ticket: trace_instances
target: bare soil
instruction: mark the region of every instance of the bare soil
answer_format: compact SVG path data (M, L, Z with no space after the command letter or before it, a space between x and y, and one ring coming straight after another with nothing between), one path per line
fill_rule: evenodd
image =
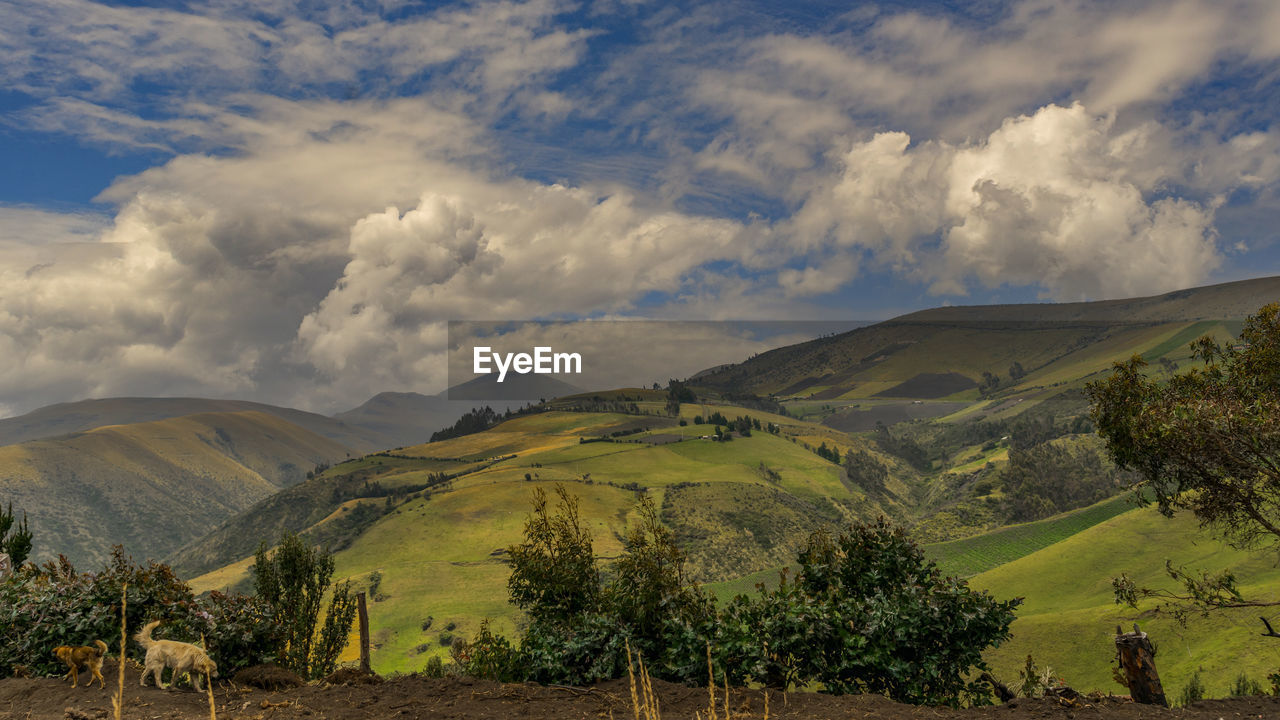
M464 678L431 679L409 675L378 684L344 685L313 684L287 691L269 692L225 682L214 687L217 718L248 720L343 720L388 719L492 720L496 719L555 720L614 718L624 720L635 717L629 683L624 679L586 688L507 684ZM1234 718L1280 718L1280 698L1262 697L1202 701L1189 708L1173 710L1139 705L1117 698L1086 699L1069 706L1050 699L1016 700L1001 706L963 710L903 705L878 696L832 696L809 693L769 694L768 717L783 720L906 719L1007 720L1100 718L1110 720L1226 720ZM71 688L69 681L52 678L0 680L0 720L92 720L112 718L112 682L104 689ZM188 689L172 690L139 687L136 669L127 668L123 717L138 720L196 720L209 718L208 696ZM670 720L692 720L696 714L707 720L709 699L706 688L694 688L654 681L661 717ZM766 718L764 692L734 688L730 693L728 716L742 720ZM104 664L103 674L114 682L117 668L110 661ZM717 691L717 716L726 719L722 691Z

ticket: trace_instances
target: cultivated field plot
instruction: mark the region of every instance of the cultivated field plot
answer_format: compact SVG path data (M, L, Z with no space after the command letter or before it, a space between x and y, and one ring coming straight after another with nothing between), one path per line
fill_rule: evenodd
M1070 537L1084 530L1135 508L1129 495L1121 495L1088 507L1043 520L1001 528L975 537L928 545L924 548L927 555L947 574L962 577L970 577L1023 557Z

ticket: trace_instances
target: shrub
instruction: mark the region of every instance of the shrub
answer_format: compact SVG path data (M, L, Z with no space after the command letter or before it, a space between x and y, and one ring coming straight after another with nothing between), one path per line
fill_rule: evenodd
M150 620L162 620L159 636L197 642L203 631L209 652L224 673L274 660L281 630L258 599L234 594L213 593L206 599L196 600L188 586L176 577L168 566L151 562L145 566L135 565L117 545L108 563L97 573L79 573L64 556L37 567L29 564L0 582L0 626L13 629L0 635L0 677L11 675L15 665L25 665L39 674L63 673L65 669L52 655L52 648L61 645L84 645L100 638L114 650L120 646L119 606L122 586L127 582L127 621L130 634ZM132 641L126 652L139 661L145 653Z
M1007 638L1018 599L999 603L984 593L970 591L963 581L943 577L904 532L882 521L854 526L839 536L816 532L799 555L800 569L792 583L784 571L775 590L761 589L757 597L738 596L720 612L716 623L688 628L679 643L686 656L701 646L711 645L716 673L734 683L758 682L774 688L820 683L828 693L881 693L901 702L955 705L980 702L988 697L986 688L965 680L986 667L980 653Z
M319 621L322 599L330 585L334 564L331 554L308 547L296 534L286 532L274 553L268 554L265 542L259 546L252 568L256 593L270 609L272 615L283 628L283 642L280 648L280 660L284 666L305 677L320 678L333 671L338 656L345 646L357 605L348 581L334 587L322 626Z
M423 675L429 678L443 678L445 675L445 669L442 659L437 655L432 655L427 661L422 672Z
M525 542L509 547L508 552L512 571L508 581L510 601L529 614L531 622L563 622L599 606L600 582L595 562L590 534L580 523L577 500L562 486L557 486L556 493L559 498L558 513L553 515L548 511L546 493L539 487L533 492L533 512L525 523Z
M489 623L487 619L482 622L476 637L469 645L468 649L467 661L462 669L465 674L477 678L490 679L500 682L516 682L526 679L528 672L521 653L515 649L505 637L492 633L489 628Z
M1248 677L1247 673L1242 671L1235 680L1228 694L1233 697L1243 697L1263 695L1264 693L1260 683Z
M975 670L986 670L982 651L1007 639L1019 598L999 603L984 592L972 592L964 581L943 576L904 532L883 520L854 526L836 538L824 532L816 533L799 556L800 570L796 583L803 604L811 605L820 612L812 616L804 646L795 649L799 676L820 682L832 693L882 693L900 702L955 705L987 697L987 689L964 678Z
M32 545L32 534L28 528L26 514L24 510L21 522L17 522L11 501L7 509L0 512L0 552L8 555L10 559L12 568L18 568L23 564L29 555Z
M626 643L641 654L655 677L690 682L706 682L708 647L715 676L740 685L755 681L774 688L820 683L828 693L880 693L903 702L960 705L986 699L987 688L965 680L986 668L980 653L1008 638L1014 609L1022 600L998 602L985 593L971 591L963 581L944 577L902 530L881 522L854 526L839 536L814 534L799 556L800 571L791 582L784 571L778 587L753 597L739 596L718 613L711 598L684 577L684 558L648 497L641 497L640 520L624 540L623 554L605 570L608 583L585 584L596 577L589 536L578 526L576 502L560 488L560 514L547 514L544 497L535 494L535 512L526 524L526 545L512 547L512 599L530 614L519 651L528 678L545 683L584 684L626 675ZM489 635L484 642L492 657L484 672L497 673L516 653L505 640ZM454 643L455 659L463 668L475 660L477 649Z
M1205 687L1200 677L1198 669L1183 688L1179 696L1179 706L1186 707L1193 703L1205 698Z

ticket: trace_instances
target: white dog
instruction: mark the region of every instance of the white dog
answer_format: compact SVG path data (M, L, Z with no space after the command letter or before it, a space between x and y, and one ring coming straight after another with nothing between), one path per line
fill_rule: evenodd
M193 687L198 691L203 690L200 680L201 673L214 677L218 676L216 664L211 660L203 649L193 644L169 640L153 640L150 635L152 631L161 621L153 621L145 626L135 635L135 639L146 651L144 669L140 681L140 686L145 686L148 675L154 675L156 687L165 687L162 683L162 673L165 667L173 668L170 687L174 685L181 674L185 673L190 675Z

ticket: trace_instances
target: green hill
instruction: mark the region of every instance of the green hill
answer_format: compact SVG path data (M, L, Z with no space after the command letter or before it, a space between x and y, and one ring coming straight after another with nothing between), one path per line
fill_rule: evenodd
M1152 508L1132 510L1084 530L1060 542L973 577L969 583L1001 597L1020 596L1027 598L1012 628L1013 640L987 655L998 677L1013 678L1029 653L1040 666L1049 665L1071 685L1082 691L1096 688L1121 693L1127 691L1113 682L1110 669L1115 653L1112 637L1118 624L1128 631L1135 622L1158 643L1156 662L1167 694L1175 695L1198 669L1212 696L1221 696L1242 670L1259 682L1276 669L1277 648L1275 639L1258 637L1262 627L1257 615L1269 614L1266 609L1252 608L1218 611L1207 617L1193 617L1185 629L1168 617L1152 615L1147 604L1136 612L1113 602L1111 579L1124 572L1143 586L1174 589L1164 571L1165 561L1211 571L1233 569L1246 596L1263 600L1280 600L1280 574L1274 551L1242 552L1202 534L1189 514L1166 520Z
M117 398L91 399L50 405L16 417L0 419L0 446L82 432L111 425L130 425L206 413L258 412L274 416L355 451L366 452L392 446L389 440L376 430L361 425L358 416L351 422L299 410L249 401L198 398L140 397L121 397Z
M138 558L161 558L257 501L303 479L314 466L347 456L346 447L261 411L201 414L146 423L100 427L86 432L0 447L0 494L27 513L35 539L32 560L41 561L64 554L79 566L96 565L109 557L112 545L119 543Z
M334 466L313 479L262 502L214 534L183 549L178 567L212 570L192 583L200 590L234 587L244 582L248 556L258 539L284 527L319 539L351 517L368 514L341 538L336 573L365 583L374 571L381 573L380 600L371 605L370 618L376 642L374 661L380 671L418 669L428 652L443 652L438 636L445 624L456 623L454 632L471 633L485 616L510 631L517 617L506 601L505 547L520 540L533 488L565 483L578 498L595 535L597 554L615 557L642 492L650 494L660 506L663 519L689 553L692 575L705 582L739 577L789 560L815 528L902 510L891 492L875 498L847 484L839 467L819 457L791 438L808 437L862 447L864 443L818 425L739 408L708 405L705 411L752 415L785 428L778 436L760 431L722 443L701 437L710 429L657 416L551 411L513 419L483 433L403 449ZM920 478L890 459L894 474L890 484L907 497ZM349 498L348 490L376 488L377 496ZM434 618L430 631L420 628L427 616ZM703 408L686 405L688 419Z
M892 403L892 399L977 401L984 372L1001 378L995 394L1035 399L1048 390L1072 384L1110 367L1111 361L1142 352L1150 361L1174 352L1185 358L1188 341L1207 332L1226 337L1239 330L1239 321L1262 305L1280 299L1280 278L1272 277L1185 290L1154 297L1084 303L949 307L925 310L841 334L766 352L739 364L723 367L700 376L696 383L708 388L818 400L869 403L874 407ZM1009 370L1017 361L1026 375L1014 378Z
M1122 572L1156 583L1166 558L1194 560L1207 545L1184 524L1161 524L1149 511L1131 512L1121 497L1022 525L993 527L1014 517L1034 517L1105 496L1113 469L1098 461L1080 386L1107 371L1113 360L1141 352L1157 374L1189 361L1188 342L1201 335L1233 336L1241 318L1280 294L1280 277L1131 300L1081 304L940 308L768 353L699 376L696 389L703 402L682 404L683 427L664 415L665 392L632 388L563 397L483 432L347 461L258 504L173 557L199 590L243 586L253 547L287 528L336 549L337 573L367 587L380 576L370 615L375 640L374 663L378 671L418 670L428 655L442 653L450 634L470 635L487 616L505 633L520 620L506 599L504 548L520 539L532 489L564 482L579 497L601 558L616 556L641 492L651 495L690 560L689 572L722 598L772 578L815 529L884 514L932 539L971 536L926 548L946 571L967 576L1002 597L1028 596L1013 642L991 655L1000 673L1010 679L1029 652L1082 688L1108 687L1108 664L1094 662L1123 614L1110 602L1110 578ZM1202 640L1186 639L1186 660L1170 660L1171 689L1201 663L1247 648L1248 635L1210 619ZM1055 478L1073 478L1086 493L1019 516L1001 510L1029 497L1006 481L1029 457L1049 459L1030 468L1044 489L1063 487ZM714 415L756 417L764 429L722 443L711 439L713 426L694 422ZM1269 582L1254 556L1233 555L1212 543L1217 558L1248 565L1250 582ZM823 445L838 458L851 450L869 472L853 473L815 453ZM746 391L789 398L784 407L802 420L733 404L778 409L777 398L751 398ZM1050 440L1062 453L1039 456L1009 454ZM1158 619L1151 630L1173 637L1174 631ZM1175 637L1200 638L1198 628ZM993 387L984 371L1000 375Z

